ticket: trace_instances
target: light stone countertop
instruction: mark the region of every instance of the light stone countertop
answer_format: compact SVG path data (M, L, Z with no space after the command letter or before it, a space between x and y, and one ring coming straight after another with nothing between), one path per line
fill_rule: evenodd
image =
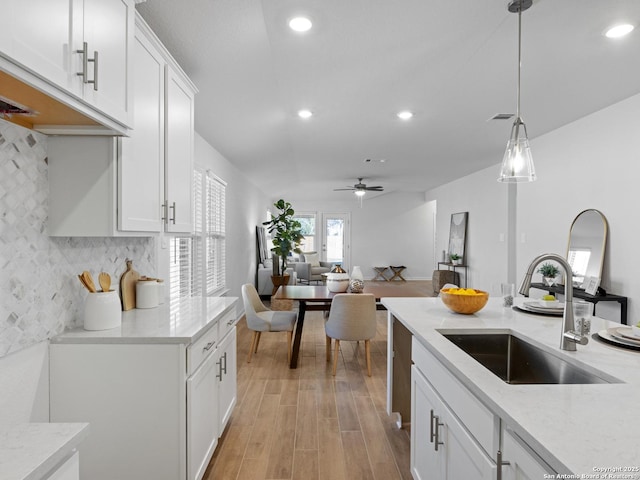
M576 353L559 350L562 318L529 314L502 307L500 298L490 298L486 307L474 315L459 315L447 309L438 298L382 298L382 303L419 341L443 363L448 370L534 449L559 473L571 473L579 475L595 474L597 468L616 467L633 469L617 473L632 475L626 478L640 479L640 356L640 352L612 346L590 338L587 346L578 345ZM595 369L621 381L613 384L571 385L511 385L504 382L444 337L438 332L452 329L507 331L511 330L532 343L591 370ZM591 333L621 325L600 319L593 318ZM516 305L525 299L516 297Z
M0 430L0 477L4 480L38 480L43 478L70 456L80 443L89 434L89 425L85 423L24 423Z
M209 328L209 324L230 311L234 312L238 297L193 297L182 300L171 306L167 303L154 308L146 309L134 309L122 313L122 321L121 326L108 330L88 331L81 328L66 331L59 335L52 338L51 343L175 343L189 344L194 342Z

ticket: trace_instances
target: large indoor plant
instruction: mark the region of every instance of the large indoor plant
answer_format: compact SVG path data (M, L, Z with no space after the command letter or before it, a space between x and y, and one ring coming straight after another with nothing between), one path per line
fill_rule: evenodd
M300 222L294 219L294 210L289 202L288 203L281 199L273 204L279 211L278 215L271 214L271 220L262 224L267 226L268 231L271 236L273 245L272 252L279 257L278 261L274 263L274 268L273 275L283 275L286 270L288 257L292 252L301 253L299 246L304 237L301 232L301 226Z

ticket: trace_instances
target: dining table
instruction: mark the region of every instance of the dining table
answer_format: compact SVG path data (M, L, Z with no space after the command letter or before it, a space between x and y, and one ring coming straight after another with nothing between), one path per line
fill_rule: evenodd
M340 292L331 292L326 285L285 285L278 288L272 299L279 300L293 300L299 302L299 309L296 324L290 364L291 369L297 368L298 359L306 311L329 311L333 297ZM388 297L422 297L429 296L424 288L405 283L401 285L384 282L365 282L363 293L374 294L377 308L383 310L384 306L380 302L381 298Z

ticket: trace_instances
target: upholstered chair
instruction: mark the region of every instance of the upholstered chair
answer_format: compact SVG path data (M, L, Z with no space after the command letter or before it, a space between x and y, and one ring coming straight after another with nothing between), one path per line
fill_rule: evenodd
M370 344L370 339L374 338L376 333L376 306L374 294L346 294L337 294L333 297L328 318L325 324L326 340L326 351L327 361L330 361L331 349L331 339L335 340L333 375L336 375L337 366L340 349L340 341L355 341L364 340L366 357L367 373L371 377Z
M290 311L275 311L268 309L262 302L253 284L246 284L242 286L242 295L248 329L253 330L251 345L246 362L250 363L252 354L257 352L260 337L262 332L287 332L287 338L288 342L287 346L288 362L291 360L291 353L292 337L294 325L297 319L297 313Z

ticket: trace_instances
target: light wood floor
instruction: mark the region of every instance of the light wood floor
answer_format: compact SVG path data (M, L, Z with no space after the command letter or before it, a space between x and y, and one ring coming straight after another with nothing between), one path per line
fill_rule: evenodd
M336 377L331 376L331 363L326 362L323 312L307 312L305 322L298 368L293 370L287 368L286 333L266 333L262 335L258 352L249 364L245 363L251 336L243 318L238 325L238 403L204 476L204 480L254 480L271 479L338 480L377 479L381 480L412 479L409 470L409 437L406 430L397 429L385 412L386 392L386 311L378 311L377 335L371 343L372 377L367 377L364 356L364 342L341 342L341 356ZM424 296L430 296L431 282L420 282L424 287ZM414 288L418 282L406 282ZM401 289L403 282L394 282Z

